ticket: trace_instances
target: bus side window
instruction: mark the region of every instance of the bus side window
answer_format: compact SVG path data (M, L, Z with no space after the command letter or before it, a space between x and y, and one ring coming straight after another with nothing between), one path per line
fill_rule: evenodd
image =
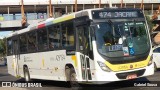
M65 47L70 47L74 46L74 32L73 25L73 21L68 21L62 24L62 46Z
M48 27L48 33L49 37L48 35L49 39L49 48L51 49L55 49L60 47L60 30L58 25L56 25L52 26L54 25Z
M13 43L11 39L8 39L7 42L7 53L8 55L12 55L13 53L13 46L12 45Z
M26 33L25 35L21 35L19 39L20 41L20 53L24 53L27 52L27 38Z
M38 50L40 51L47 50L48 49L47 36L47 30L44 28L43 28L37 31L38 36L37 34L38 38Z
M36 32L31 32L29 33L28 34L28 52L33 52L37 51L36 37Z

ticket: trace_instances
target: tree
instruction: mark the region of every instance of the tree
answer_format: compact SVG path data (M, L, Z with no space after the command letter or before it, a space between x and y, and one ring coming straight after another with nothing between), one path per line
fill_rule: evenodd
M151 18L148 16L146 16L147 23L149 27L150 30L149 30L151 34L153 28L155 25L154 23L153 25Z
M0 39L0 55L2 56L6 55L6 38L2 39Z

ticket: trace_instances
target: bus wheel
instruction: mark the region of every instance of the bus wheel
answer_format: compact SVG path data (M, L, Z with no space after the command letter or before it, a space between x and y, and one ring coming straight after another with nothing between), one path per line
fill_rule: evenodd
M24 70L24 77L26 82L29 82L30 80L30 76L29 71L27 67L25 67Z
M157 71L157 67L155 61L154 63L154 71L156 72Z
M78 76L76 74L74 68L70 68L70 85L72 90L76 90L80 89L80 86L78 82L76 77Z

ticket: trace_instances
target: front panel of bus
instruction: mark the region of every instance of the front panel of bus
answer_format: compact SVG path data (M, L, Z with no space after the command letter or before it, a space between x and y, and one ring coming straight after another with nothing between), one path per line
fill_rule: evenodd
M95 67L95 71L96 81L117 81L121 80L132 79L144 76L152 75L154 73L152 61L151 50L151 44L149 35L149 31L147 26L145 18L142 11L133 9L133 10L129 9L113 10L108 10L102 9L104 10L96 10L91 12L93 20L92 25L91 25L94 30L94 34L95 40L92 41L93 47L94 57Z

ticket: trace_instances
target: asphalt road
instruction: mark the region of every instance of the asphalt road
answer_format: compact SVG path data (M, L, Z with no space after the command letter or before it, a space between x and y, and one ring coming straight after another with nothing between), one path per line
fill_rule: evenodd
M160 90L160 71L156 71L154 75L146 77L147 78L142 77L144 78L139 78L135 80L114 82L112 83L101 85L87 85L87 88L86 85L83 85L83 87L79 89L82 90L99 90L97 89L106 90ZM49 81L39 80L35 80L33 81L43 82L42 85L42 87L30 88L20 88L14 87L15 88L11 87L13 88L0 87L0 89L1 90L71 90L71 89L67 83L65 82ZM12 76L7 73L7 67L2 65L0 65L0 85L1 87L2 83L1 81L11 81L20 82L24 80L22 79L18 79ZM139 84L143 84L145 85L146 83L146 86L135 86L137 85L141 85ZM159 85L157 86L148 86L150 85Z

